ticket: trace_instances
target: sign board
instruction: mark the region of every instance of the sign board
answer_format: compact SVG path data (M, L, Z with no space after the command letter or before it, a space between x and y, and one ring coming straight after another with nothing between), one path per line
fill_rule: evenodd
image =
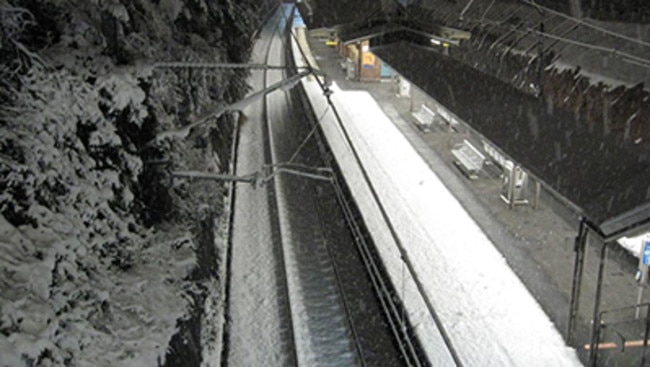
M642 254L642 264L645 265L650 265L650 240L647 240L643 242Z
M369 52L364 52L362 55L362 65L364 69L374 69L375 65L375 55Z

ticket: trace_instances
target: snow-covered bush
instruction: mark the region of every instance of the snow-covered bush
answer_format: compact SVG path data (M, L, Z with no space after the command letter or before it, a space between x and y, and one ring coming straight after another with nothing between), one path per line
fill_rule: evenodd
M164 363L170 339L189 310L200 310L193 295L204 288L193 283L197 265L197 221L219 212L226 192L220 183L173 181L169 176L170 170L187 169L218 172L229 168L230 139L234 122L227 115L211 125L196 129L183 141L166 141L154 147L144 148L157 133L187 125L209 108L241 98L246 89L242 72L206 70L151 70L153 61L236 61L246 58L255 9L253 1L151 0L0 0L0 366L47 365L104 366L140 366Z
M185 311L182 280L190 271L195 261L190 237L184 234L183 246L164 242L138 224L137 213L133 211L135 196L132 188L137 187L142 168L133 134L124 132L129 126L137 131L147 116L144 94L131 74L115 72L90 83L64 69L55 71L38 66L19 78L21 87L15 104L3 112L0 142L2 149L0 172L1 253L0 268L4 275L0 293L1 321L0 354L8 365L19 365L17 361L40 364L48 360L58 365L73 359L81 365L86 354L92 352L91 361L102 355L106 365L132 364L135 357L151 361L164 355L168 341L175 328L176 321Z

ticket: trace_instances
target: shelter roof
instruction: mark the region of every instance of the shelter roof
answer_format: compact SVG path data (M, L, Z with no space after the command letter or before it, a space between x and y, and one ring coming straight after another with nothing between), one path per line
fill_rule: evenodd
M508 84L456 61L428 48L408 42L397 42L388 44L371 46L371 50L380 58L464 121L471 127L555 191L580 208L586 217L600 228L603 235L608 236L650 221L650 157L648 152L614 134L604 135L602 128L577 121L572 113L552 109L540 99L523 93Z
M469 37L469 32L483 26L502 30L502 43L515 44L524 52L534 52L540 42L558 56L555 62L581 66L590 72L632 84L647 81L650 64L650 43L635 40L632 34L637 28L598 23L588 20L578 20L535 6L529 0L517 1L504 0L474 3L468 8L442 0L428 0L425 4L429 8L403 7L396 1L358 0L311 0L308 9L301 3L301 12L310 28L337 27L342 41L370 39L371 50L392 67L443 105L514 160L520 163L533 175L583 211L584 215L606 236L617 235L631 228L650 223L650 159L648 152L614 134L604 135L602 127L579 122L572 113L553 109L538 98L523 93L508 84L431 50L429 37L433 34L444 37ZM612 54L610 47L629 53ZM628 39L615 35L631 33Z

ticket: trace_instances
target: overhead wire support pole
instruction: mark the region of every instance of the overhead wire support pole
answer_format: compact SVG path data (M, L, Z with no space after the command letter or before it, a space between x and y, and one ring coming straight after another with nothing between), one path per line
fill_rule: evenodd
M289 89L293 87L304 77L315 73L315 70L308 69L290 77L280 81L260 91L256 92L245 98L229 105L215 108L205 113L194 122L180 128L169 131L158 133L155 138L144 144L140 149L141 151L153 147L158 142L167 138L184 138L188 136L191 129L206 123L211 120L215 119L228 112L240 111L250 104L264 97L265 95L278 89Z
M237 182L241 182L253 184L263 184L271 180L280 173L289 174L316 180L327 181L332 181L333 171L326 167L312 167L295 164L276 164L274 165L266 165L259 171L244 175L238 176L236 175L197 171L174 171L170 173L173 178L222 181Z
M575 241L574 249L575 255L572 290L571 294L569 315L567 335L567 341L571 343L574 336L577 316L579 309L582 281L585 259L585 254L588 235L588 227L586 223L586 218L583 218L580 223L579 231Z
M173 178L198 179L203 180L209 180L224 181L237 182L254 183L259 179L259 174L255 173L241 176L237 176L233 175L193 171L175 171L170 173Z
M645 58L639 57L623 51L613 48L605 47L580 41L570 39L554 35L529 28L528 31L547 38L583 47L594 50L609 53L621 57L622 59L631 61L636 63L643 67L650 68L650 60Z
M604 240L601 248L597 280L596 291L594 303L590 351L589 355L590 359L590 366L597 367L598 351L598 344L600 340L600 331L601 315L600 310L602 294L602 286L604 275L608 246L610 242Z
M325 175L323 174L306 172L290 168L280 167L272 170L270 174L261 180L263 183L267 182L273 179L277 175L281 173L291 174L297 176L308 178L316 180L328 181L332 181L331 171L329 171L329 175Z
M576 18L543 6L538 4L534 1L527 0L523 0L523 2L535 7L543 9L551 14L556 15L593 29L615 37L627 40L628 41L649 47L650 47L650 43L645 41L612 31L597 25L588 22L582 19Z
M213 63L191 62L160 62L153 64L153 67L159 69L182 68L192 68L215 69L260 69L264 70L275 69L286 69L286 66L262 64L256 63L247 64L239 63Z

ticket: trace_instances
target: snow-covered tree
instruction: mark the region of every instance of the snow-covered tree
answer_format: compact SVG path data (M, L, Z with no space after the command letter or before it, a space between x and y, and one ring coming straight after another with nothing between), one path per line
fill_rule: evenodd
M195 292L202 292L193 282L192 274L196 268L197 235L205 207L219 215L226 190L212 182L192 186L169 179L171 169L194 169L217 172L228 169L233 120L226 116L214 126L195 131L184 141L143 149L143 145L160 131L181 127L208 108L238 99L246 90L243 73L181 70L155 70L150 67L154 61L240 61L246 58L251 34L257 24L257 8L253 1L150 0L0 0L0 211L0 365L85 365L102 366L153 365L164 361L170 339L177 330L179 319L186 318Z

